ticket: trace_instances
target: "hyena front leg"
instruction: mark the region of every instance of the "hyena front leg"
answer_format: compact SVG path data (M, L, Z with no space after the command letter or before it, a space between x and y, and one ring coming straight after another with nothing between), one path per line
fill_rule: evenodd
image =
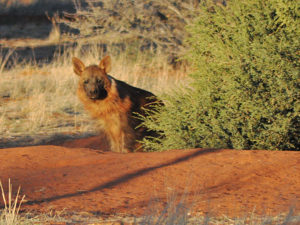
M126 141L126 135L122 129L114 127L111 127L111 128L108 133L109 138L110 140L111 150L115 152L123 153L127 153L130 152L130 149L127 148Z

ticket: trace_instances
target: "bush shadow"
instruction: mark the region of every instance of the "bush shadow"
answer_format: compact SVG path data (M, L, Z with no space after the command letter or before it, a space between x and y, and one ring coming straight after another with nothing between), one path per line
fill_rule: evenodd
M24 204L27 205L40 204L46 202L50 202L62 199L74 197L78 196L103 190L103 189L112 188L116 186L131 181L129 180L133 180L136 178L147 174L153 171L170 166L178 164L184 162L188 161L196 157L202 156L202 155L214 153L223 150L221 149L204 149L202 150L198 150L181 157L175 159L158 165L152 166L135 171L124 175L122 175L110 181L104 183L88 190L80 191L72 193L55 196L52 197L29 201Z

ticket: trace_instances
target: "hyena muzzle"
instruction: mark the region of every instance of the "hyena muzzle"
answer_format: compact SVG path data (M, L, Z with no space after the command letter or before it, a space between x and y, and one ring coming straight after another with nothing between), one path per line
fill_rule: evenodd
M109 75L108 74L111 68L111 60L109 56L106 56L100 61L99 65L91 65L86 67L81 60L75 57L72 59L74 72L80 77L78 85L77 94L79 98L83 103L85 108L93 117L99 121L104 131L110 140L111 150L117 152L132 152L140 149L139 139L140 141L146 136L156 136L155 132L149 130L145 127L141 125L142 121L136 116L139 114L144 116L148 115L147 111L157 104L162 105L155 95L145 90L134 87L122 81L116 79Z

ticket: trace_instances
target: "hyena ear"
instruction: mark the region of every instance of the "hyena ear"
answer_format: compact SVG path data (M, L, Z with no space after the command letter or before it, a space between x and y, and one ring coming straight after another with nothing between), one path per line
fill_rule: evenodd
M100 68L104 70L106 74L110 72L111 68L111 60L110 56L106 56L100 61L99 66Z
M73 69L75 73L76 74L80 76L81 76L82 72L84 71L85 67L84 63L79 59L75 57L73 57L72 60L73 65Z

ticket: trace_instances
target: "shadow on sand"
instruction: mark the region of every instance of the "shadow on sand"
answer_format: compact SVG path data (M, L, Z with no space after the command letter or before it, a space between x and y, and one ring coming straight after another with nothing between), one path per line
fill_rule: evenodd
M112 188L120 184L125 183L138 177L141 176L145 175L155 170L170 166L184 162L196 157L203 155L221 151L221 149L205 149L203 150L199 150L173 160L168 162L163 163L158 165L152 166L145 168L120 176L115 179L111 181L106 182L100 185L85 191L78 191L78 192L61 195L51 197L42 199L29 201L25 203L25 205L29 205L38 204L45 202L50 202L61 199L74 197L77 196L84 194L100 191L103 189Z

